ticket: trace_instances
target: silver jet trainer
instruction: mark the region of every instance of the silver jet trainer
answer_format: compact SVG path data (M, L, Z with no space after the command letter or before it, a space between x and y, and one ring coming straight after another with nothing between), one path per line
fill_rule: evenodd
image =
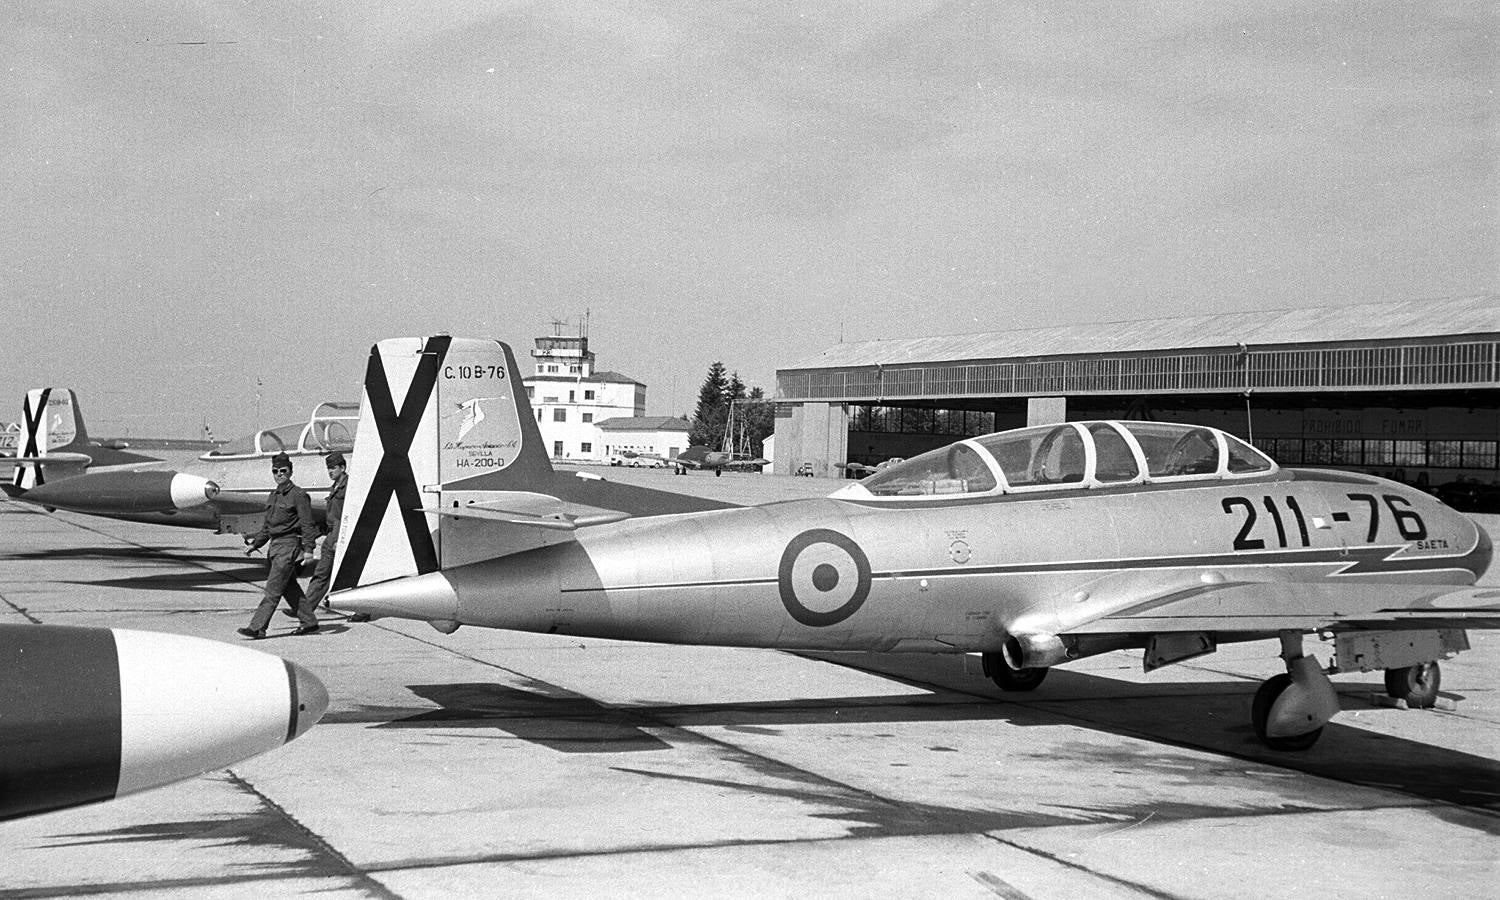
M5 493L13 500L54 509L125 520L214 530L220 533L252 534L260 528L268 492L276 487L269 462L278 452L287 454L299 468L297 476L309 482L302 485L311 496L315 518L321 522L326 506L327 487L322 482L321 456L333 450L352 452L355 405L349 402L324 402L315 407L308 421L261 430L203 454L184 471L166 469L87 472L67 480L55 479L26 489L6 488Z
M426 620L445 633L465 625L642 641L797 649L981 653L987 674L1003 689L1033 690L1053 665L1121 648L1142 648L1147 671L1215 651L1220 643L1279 637L1287 671L1262 683L1250 712L1257 735L1276 750L1310 748L1339 705L1326 671L1301 649L1306 633L1332 637L1342 669L1385 669L1388 690L1415 705L1431 705L1438 689L1438 661L1468 647L1464 628L1500 626L1500 591L1472 587L1491 561L1492 543L1473 521L1420 492L1380 478L1337 472L1285 469L1235 437L1206 427L1140 422L1079 422L1010 431L967 440L889 466L827 498L742 507L552 471L510 348L500 342L442 337L381 341L371 352L336 566L332 606L340 611Z

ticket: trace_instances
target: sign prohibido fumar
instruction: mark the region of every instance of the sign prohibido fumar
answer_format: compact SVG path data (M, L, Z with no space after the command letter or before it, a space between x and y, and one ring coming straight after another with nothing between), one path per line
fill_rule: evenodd
M504 366L463 363L450 356L440 373L441 380L439 433L441 480L446 483L505 469L516 457L521 443L521 432L513 391Z

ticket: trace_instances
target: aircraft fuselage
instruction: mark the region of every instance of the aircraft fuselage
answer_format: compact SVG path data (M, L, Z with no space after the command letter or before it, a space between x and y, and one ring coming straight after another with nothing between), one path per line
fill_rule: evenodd
M576 540L418 577L440 593L451 585L451 607L443 600L411 617L519 630L662 642L837 650L994 651L1016 632L1110 631L1113 614L1142 617L1142 596L1174 600L1172 621L1160 622L1161 631L1194 630L1192 596L1207 587L1201 617L1236 617L1239 632L1264 619L1267 635L1285 627L1313 591L1376 617L1379 610L1407 606L1443 585L1471 585L1489 563L1490 543L1473 522L1420 492L1382 479L1331 472L1286 471L1268 479L1112 490L1069 491L979 499L863 502L830 498L636 520L578 531ZM411 608L370 606L350 596L341 607L408 616ZM1318 615L1308 614L1306 630L1320 628Z

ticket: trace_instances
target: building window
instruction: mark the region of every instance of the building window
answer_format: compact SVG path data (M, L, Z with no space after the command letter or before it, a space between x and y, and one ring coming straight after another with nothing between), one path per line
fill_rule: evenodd
M575 402L575 396L576 392L571 390L568 393L568 402L571 403Z
M1395 441L1394 453L1396 466L1404 466L1422 467L1427 464L1426 455L1426 441Z
M1429 446L1428 466L1436 468L1459 468L1461 463L1460 450L1460 441L1430 441Z
M558 440L553 442L553 456L559 458L563 457L563 441Z
M592 453L592 444L588 442L581 443L581 452L585 454Z
M1362 461L1362 440L1339 439L1331 441L1331 455L1330 462L1339 465L1359 465Z
M595 399L595 392L592 390L584 390L584 398L586 401Z
M566 409L562 408L553 409L553 422L566 422Z
M582 415L582 423L592 423L594 419L594 414L590 412L583 412Z
M579 365L570 365L569 370L570 374L577 374L581 372L581 369Z
M543 416L543 410L539 408L536 411L536 420L541 423Z
M1391 440L1366 440L1364 449L1366 465L1395 465L1395 442Z
M1496 468L1497 456L1497 441L1464 441L1462 445L1463 463L1465 468L1474 468L1491 469Z

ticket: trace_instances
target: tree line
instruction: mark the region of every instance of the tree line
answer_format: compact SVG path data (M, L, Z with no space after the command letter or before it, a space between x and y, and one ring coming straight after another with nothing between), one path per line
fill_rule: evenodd
M701 444L717 450L723 446L732 403L737 434L742 428L748 453L755 457L764 456L763 442L774 430L774 401L765 398L762 388L747 388L736 372L727 373L721 360L711 364L699 391L697 403L691 422L689 441L695 445Z

